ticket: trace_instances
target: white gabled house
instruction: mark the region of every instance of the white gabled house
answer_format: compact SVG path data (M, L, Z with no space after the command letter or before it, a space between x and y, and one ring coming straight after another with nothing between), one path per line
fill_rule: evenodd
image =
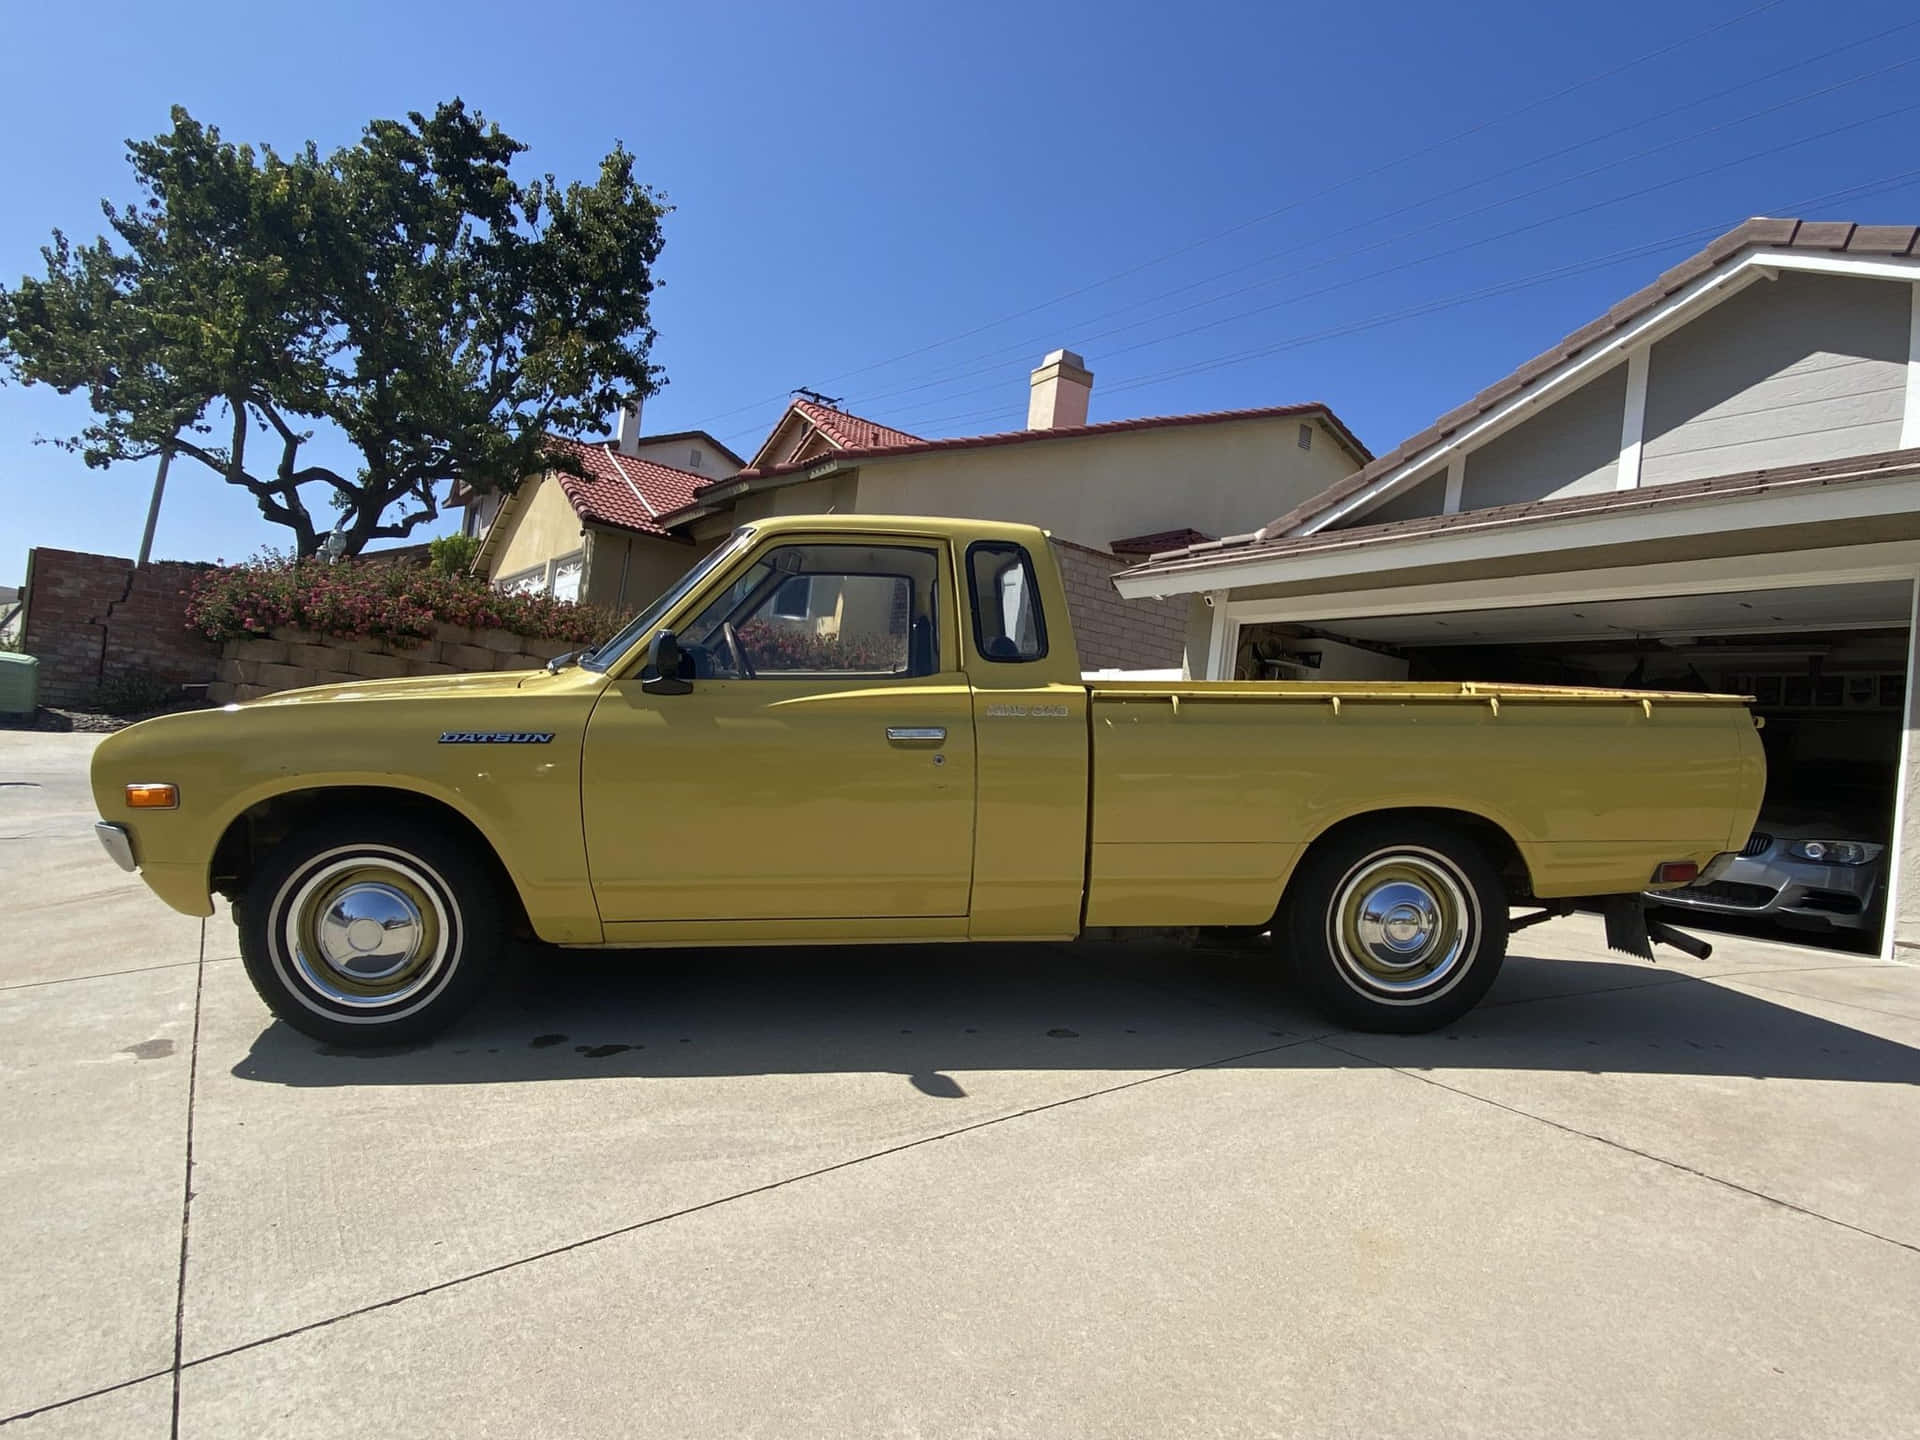
M1866 794L1880 806L1893 855L1885 953L1920 961L1920 751L1915 748L1916 595L1920 593L1920 232L1913 227L1760 218L1745 223L1363 468L1252 533L1163 551L1115 577L1128 599L1189 598L1187 669L1193 675L1465 676L1735 690L1759 696L1774 787L1803 796Z

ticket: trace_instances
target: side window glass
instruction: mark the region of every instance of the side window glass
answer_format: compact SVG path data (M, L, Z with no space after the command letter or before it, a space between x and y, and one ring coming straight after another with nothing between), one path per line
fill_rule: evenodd
M976 645L983 658L997 662L1018 663L1039 660L1047 654L1046 628L1039 604L1036 578L1028 550L1011 542L976 542L967 551L973 629Z
M718 679L896 677L938 674L937 633L937 552L897 545L832 544L778 546L765 554L688 624L680 640L694 661L695 675Z

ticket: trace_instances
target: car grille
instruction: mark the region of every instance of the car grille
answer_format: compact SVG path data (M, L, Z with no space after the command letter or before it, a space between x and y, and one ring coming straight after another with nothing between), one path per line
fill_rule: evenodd
M1761 908L1773 901L1778 892L1774 887L1727 881L1712 881L1665 893L1665 897L1685 901L1707 902L1742 908Z
M1763 832L1754 831L1741 852L1743 857L1751 858L1762 855L1772 846L1774 836Z

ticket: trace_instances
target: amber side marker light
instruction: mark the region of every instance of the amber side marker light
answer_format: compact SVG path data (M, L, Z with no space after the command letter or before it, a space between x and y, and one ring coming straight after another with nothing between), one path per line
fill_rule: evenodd
M1697 863L1691 861L1664 862L1655 869L1652 884L1690 884L1698 878L1700 869Z
M178 807L178 793L177 786L167 783L146 782L129 784L125 787L126 802L129 808L148 808L169 809Z

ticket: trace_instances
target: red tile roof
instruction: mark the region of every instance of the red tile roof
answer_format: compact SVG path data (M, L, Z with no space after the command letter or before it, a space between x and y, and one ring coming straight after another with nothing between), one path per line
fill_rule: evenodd
M706 477L618 452L611 443L594 444L561 437L549 437L554 450L574 456L585 473L582 477L557 469L553 473L570 503L583 520L635 532L662 535L668 533L657 517L692 504L695 492Z
M1245 544L1282 535L1314 519L1558 369L1564 363L1636 321L1667 299L1753 248L1802 250L1876 257L1920 255L1920 228L1758 217L1747 220L1554 345L1359 470L1250 535L1230 538L1222 544Z
M799 412L839 450L869 450L924 443L920 437L809 400L795 398L789 408Z
M1070 427L1015 431L927 440L909 437L870 447L848 449L831 455L785 464L750 467L724 479L704 482L702 492L751 481L803 472L825 463L1007 445L1123 433L1144 430L1296 416L1316 418L1326 425L1357 457L1368 457L1372 454L1325 403L1311 402L1291 405L1141 418ZM886 431L889 436L902 437L904 432ZM796 400L795 407L809 403Z

